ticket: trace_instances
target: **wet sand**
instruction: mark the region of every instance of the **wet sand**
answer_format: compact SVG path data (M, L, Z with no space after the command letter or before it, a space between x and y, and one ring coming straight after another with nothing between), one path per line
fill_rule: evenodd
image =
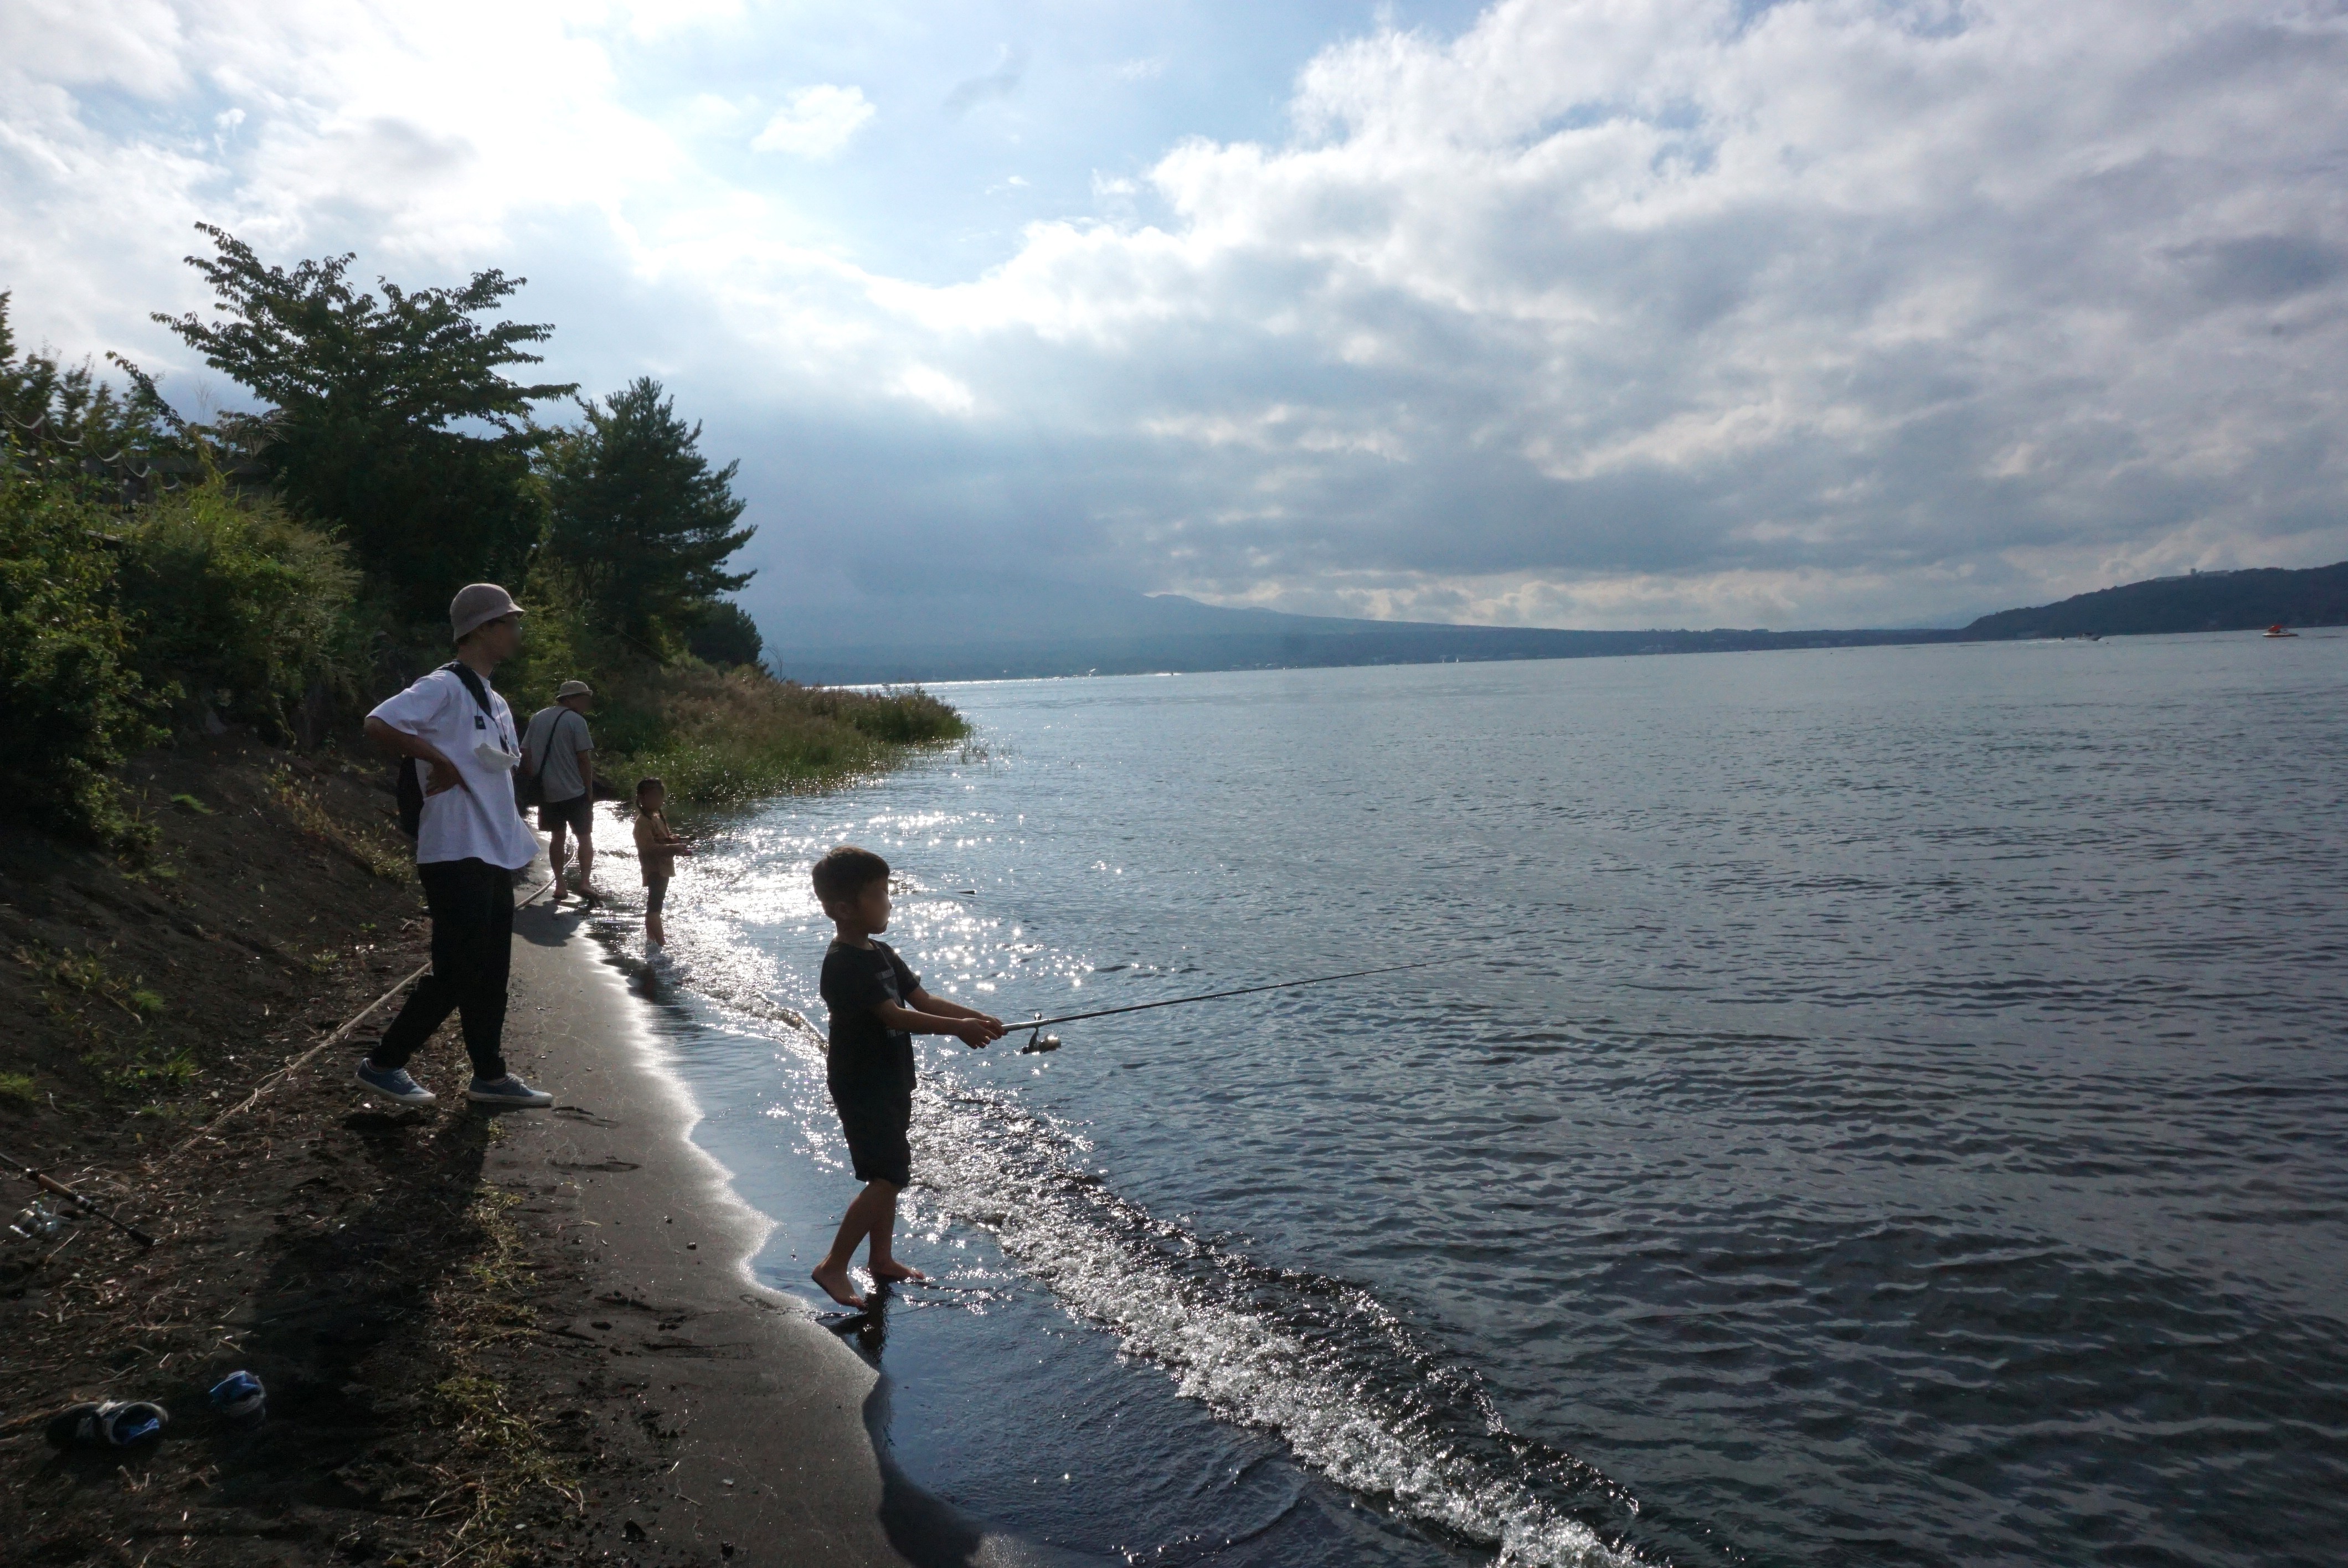
M907 1481L880 1446L889 1383L801 1303L757 1285L746 1266L769 1227L726 1192L723 1170L688 1138L695 1114L679 1087L660 1070L640 1003L587 932L576 905L518 910L507 1050L514 1070L558 1096L554 1112L507 1113L487 1152L483 1177L527 1198L515 1221L573 1251L584 1266L571 1321L541 1321L541 1329L599 1347L611 1381L626 1388L672 1442L676 1464L630 1513L648 1536L643 1546L756 1564L1018 1564L1075 1562L1066 1555L992 1532Z

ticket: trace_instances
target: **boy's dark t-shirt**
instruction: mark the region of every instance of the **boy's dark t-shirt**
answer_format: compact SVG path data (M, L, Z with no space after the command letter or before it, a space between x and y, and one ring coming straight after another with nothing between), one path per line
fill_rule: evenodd
M886 1029L874 1015L875 1007L887 1002L909 1008L921 982L892 948L876 939L870 948L860 948L835 939L828 949L821 969L819 989L829 1013L829 1070L831 1076L902 1081L910 1090L914 1071L911 1038L909 1032Z
M915 1073L911 1033L885 1029L872 1011L881 1002L911 1007L920 980L894 950L880 941L862 948L835 939L825 954L819 988L830 1015L827 1084L841 1118L859 1179L907 1184L910 1158L906 1139Z

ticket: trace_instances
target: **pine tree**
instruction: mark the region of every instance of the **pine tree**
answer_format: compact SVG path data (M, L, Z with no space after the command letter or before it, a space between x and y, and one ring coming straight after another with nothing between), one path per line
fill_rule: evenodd
M754 620L736 603L726 601L718 603L691 630L687 641L690 652L704 661L723 668L760 664L763 641Z
M585 422L551 445L546 470L552 520L543 550L579 581L602 628L626 638L645 653L663 658L675 651L695 628L718 612L719 596L740 589L754 574L726 572L723 563L752 537L752 528L734 528L746 505L731 489L739 462L714 470L697 448L702 427L680 420L659 382L644 376L599 404L584 404Z

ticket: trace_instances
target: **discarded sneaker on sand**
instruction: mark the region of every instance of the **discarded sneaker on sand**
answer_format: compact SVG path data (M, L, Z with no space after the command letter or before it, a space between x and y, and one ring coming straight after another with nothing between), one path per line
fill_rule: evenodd
M51 1419L46 1430L46 1440L55 1448L123 1448L160 1439L170 1417L161 1406L145 1401L107 1401L78 1404L67 1408Z
M258 1421L265 1413L265 1389L261 1380L250 1371L239 1370L231 1373L210 1389L209 1397L215 1410L232 1421L244 1422Z

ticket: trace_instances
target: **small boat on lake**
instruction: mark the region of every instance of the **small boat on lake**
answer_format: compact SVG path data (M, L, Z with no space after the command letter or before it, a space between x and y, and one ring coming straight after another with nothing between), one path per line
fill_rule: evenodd
M2266 630L2263 636L2269 639L2294 638L2298 636L2296 632L2289 630L2282 623L2276 623Z

